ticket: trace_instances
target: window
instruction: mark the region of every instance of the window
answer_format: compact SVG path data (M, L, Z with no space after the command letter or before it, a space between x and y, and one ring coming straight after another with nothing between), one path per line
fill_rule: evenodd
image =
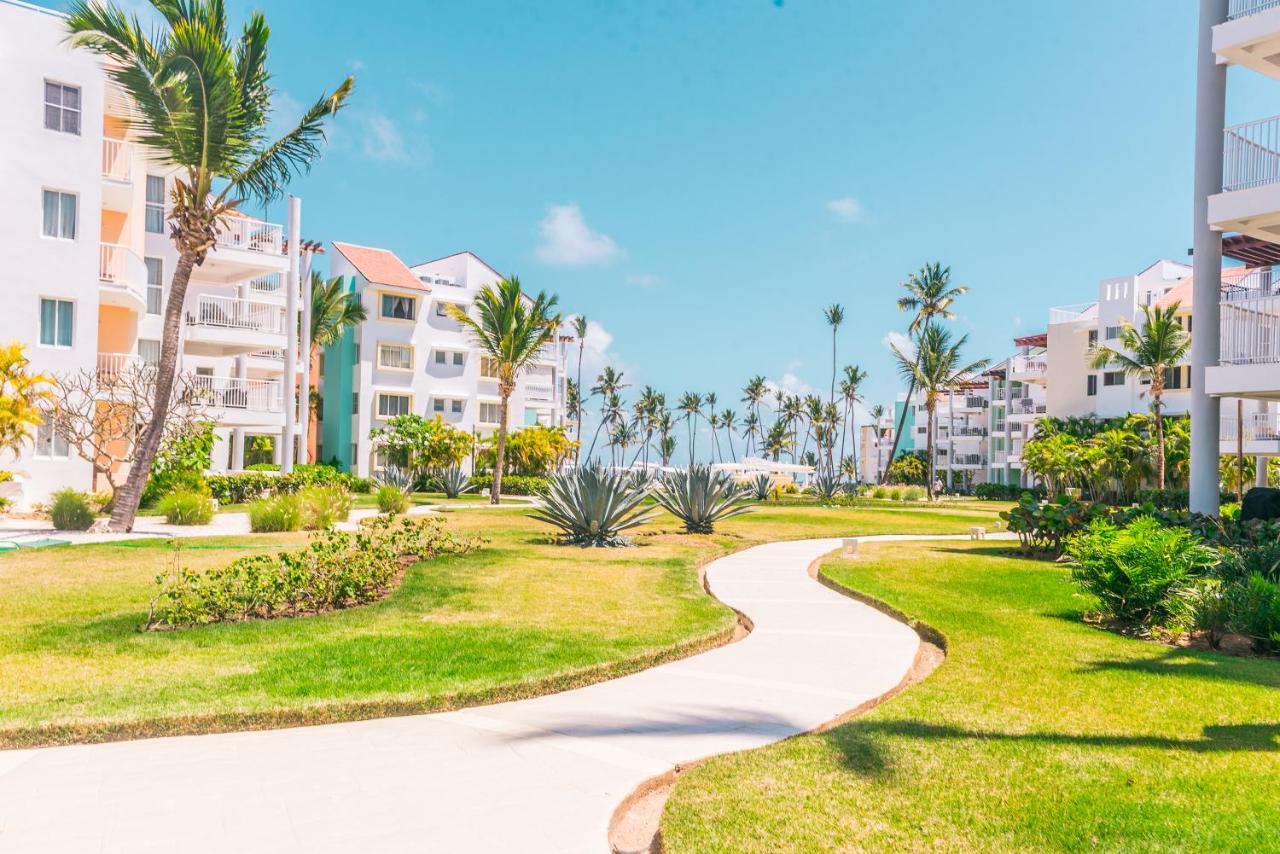
M500 417L500 405L496 403L487 403L481 402L479 408L479 422L489 424L495 424L499 423Z
M455 414L460 414L463 412L464 402L456 399L451 401L451 412Z
M46 129L80 135L81 112L80 88L52 82L45 80L44 85L44 125Z
M1096 396L1098 384L1097 382L1098 378L1096 374L1090 374L1086 379L1086 396Z
M413 369L414 351L412 345L379 343L377 352L378 356L377 365L383 369L411 371Z
M441 302L437 302L435 305L435 316L444 318L449 317L448 304Z
M146 175L146 201L144 223L146 233L164 234L165 212L165 180L162 176Z
M359 410L359 392L353 392L352 395L351 414L358 414Z
M50 190L43 190L43 216L42 233L46 237L74 240L76 236L77 214L77 197L73 194Z
M1094 349L1097 347L1098 337L1098 333L1096 329L1089 330L1087 335L1088 339L1087 343L1089 349Z
M407 394L387 393L378 393L377 398L377 416L382 419L409 414L411 410L411 396Z
M37 427L34 451L34 455L39 458L58 459L66 459L69 455L69 448L67 440L56 431L54 423L56 417L51 413L45 412L42 423Z
M137 344L138 354L145 365L153 367L157 365L160 361L161 341L156 339L143 339L139 338Z
M1170 390L1190 389L1190 366L1179 366L1177 367L1169 368L1165 370L1165 389Z
M481 357L480 374L482 378L491 379L498 379L498 364L496 360L488 356Z
M1122 327L1120 326L1107 326L1105 329L1105 336L1106 340L1115 340L1120 338Z
M464 354L460 352L454 352L452 355L452 359L453 365L458 366L462 366L464 363Z
M154 315L162 314L163 307L163 259L147 257L144 261L146 267L147 283L147 291L146 296L147 302L146 313Z
M40 344L44 346L69 347L73 345L74 305L71 301L43 298L40 301Z
M446 358L447 354L443 351L436 350L434 356L434 360L436 364L441 365L446 365Z
M435 398L433 401L433 411L441 413L445 412L445 400L440 398Z
M1103 385L1107 387L1118 386L1124 385L1125 379L1125 374L1121 371L1108 371L1103 373Z
M415 319L416 300L412 297L381 294L381 318L387 319L411 321Z

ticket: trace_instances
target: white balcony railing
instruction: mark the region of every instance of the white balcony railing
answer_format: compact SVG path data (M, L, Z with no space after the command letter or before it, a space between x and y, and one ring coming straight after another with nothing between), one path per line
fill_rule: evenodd
M1240 302L1269 296L1280 295L1280 276L1273 267L1254 268L1234 282L1223 286L1222 299L1227 302Z
M1243 440L1246 442L1269 441L1280 443L1280 415L1273 412L1266 413L1250 413L1245 415L1244 420ZM1233 442L1237 440L1237 420L1233 415L1221 418L1220 440L1224 442Z
M952 459L952 463L953 467L973 467L986 466L988 462L985 456L978 454L957 454Z
M126 375L143 368L147 365L139 355L130 353L98 353L96 360L96 378L100 386L105 387L115 386L122 382Z
M553 401L554 390L551 386L539 385L528 385L525 389L525 399L531 401Z
M250 330L264 333L281 334L285 332L285 313L280 304L209 295L199 295L194 314L188 312L188 323L195 326Z
M145 264L141 258L127 247L119 244L101 243L100 247L99 262L99 281L127 290L138 300L145 304L146 300L145 285L147 276Z
M131 149L128 143L118 139L104 138L102 142L102 174L104 178L123 183L131 183Z
M1050 325L1071 322L1079 319L1090 309L1096 304L1094 303L1084 303L1050 308L1050 314L1049 321Z
M285 352L283 348L269 348L257 351L248 354L249 358L282 362L284 358Z
M284 411L280 383L274 380L247 379L227 377L216 377L196 374L190 377L193 392L200 395L207 405L218 408L255 411L269 413L278 413Z
M283 284L284 278L281 273L270 273L253 279L250 283L250 289L258 293L275 294L282 293L284 288Z
M224 218L218 230L217 245L221 247L258 252L271 255L284 255L282 225L250 218L232 216Z
M1028 414L1037 415L1041 415L1047 413L1047 406L1045 402L1039 401L1029 398L1014 401L1011 406L1011 413L1024 415Z
M1280 362L1280 295L1252 299L1238 303L1226 302L1221 305L1220 332L1220 362L1224 364L1264 364Z
M1047 370L1047 360L1042 357L1020 356L1014 356L1010 361L1009 369L1011 373L1031 375L1043 375Z
M1224 132L1223 191L1235 191L1280 182L1280 115L1227 128Z
M1229 0L1227 20L1235 20L1275 8L1280 8L1280 0Z

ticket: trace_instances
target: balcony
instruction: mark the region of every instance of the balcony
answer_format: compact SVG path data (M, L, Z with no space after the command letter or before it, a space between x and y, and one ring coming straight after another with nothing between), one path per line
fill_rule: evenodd
M985 410L989 405L989 401L983 397L972 395L968 395L962 398L957 398L956 407L959 410Z
M146 266L142 259L127 247L118 244L102 243L100 247L99 263L100 301L104 304L118 306L140 314L146 312Z
M1047 359L1043 356L1034 356L1018 355L1009 360L1008 374L1010 380L1026 383L1031 382L1044 382L1047 369Z
M979 468L984 467L989 463L986 456L979 454L958 454L951 458L951 466L954 468Z
M102 352L97 354L95 370L96 378L99 386L105 390L118 387L125 384L130 376L147 365L138 354Z
M1096 303L1083 303L1051 308L1049 315L1049 324L1054 325L1070 323L1082 323L1096 321Z
M232 284L247 280L266 279L272 275L284 273L289 266L285 251L282 225L242 216L227 216L220 222L217 230L215 246L199 269L199 277L203 280Z
M258 301L203 294L196 296L194 306L189 302L186 311L185 345L188 352L204 355L224 356L240 355L272 349L283 349L286 345L285 310L277 303Z
M1280 0L1230 0L1227 21L1213 28L1212 48L1221 60L1249 68L1268 77L1280 79Z
M1011 401L1008 414L1009 419L1024 419L1040 417L1045 415L1047 411L1047 403L1028 397Z
M1227 128L1224 132L1223 191L1208 199L1208 218L1211 225L1223 231L1235 231L1272 242L1280 241L1280 115Z
M284 285L285 275L279 272L262 275L254 278L249 284L250 289L256 294L267 295L284 295L285 291Z
M526 386L524 395L526 402L544 402L549 403L554 401L554 390L552 386L546 385L531 385Z
M951 431L953 436L957 438L977 438L986 437L988 433L987 428L982 426L963 426L958 427Z
M189 376L191 393L197 396L198 402L208 407L212 416L222 424L235 426L248 425L272 425L278 422L283 412L283 400L280 383L276 380L246 379L195 374Z
M129 211L132 206L134 194L133 190L132 171L133 147L128 143L118 139L104 138L102 142L102 158L101 169L103 181L102 199L104 208L117 211Z
M1225 416L1221 419L1220 440L1220 453L1235 453L1239 440L1243 438L1243 450L1246 455L1261 454L1280 455L1280 415L1274 412L1246 414L1243 421L1243 436L1238 435L1238 423L1235 415Z

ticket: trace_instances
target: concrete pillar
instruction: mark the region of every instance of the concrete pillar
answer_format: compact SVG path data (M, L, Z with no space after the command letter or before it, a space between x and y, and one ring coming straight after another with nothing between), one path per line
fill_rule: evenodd
M1205 392L1205 368L1218 363L1220 337L1221 234L1208 227L1207 198L1222 191L1223 133L1225 122L1226 67L1218 64L1212 49L1212 28L1226 19L1229 0L1201 0L1198 32L1193 217L1193 302L1195 309L1191 354L1190 510L1215 516L1219 508L1219 451L1220 401Z
M295 196L289 196L288 241L289 264L286 297L286 320L285 324L286 340L283 389L284 425L281 441L276 444L280 457L279 461L282 473L292 472L295 456L294 450L297 410L294 391L297 374L298 318L298 301L301 257L300 234L301 200Z
M299 457L302 463L309 462L311 409L310 411L311 358L312 290L311 278L312 252L308 249L303 260L301 275L301 307L302 315L300 329L299 357L301 361L299 439Z
M234 471L240 471L244 469L245 433L244 428L234 428L231 433L231 445L230 468Z

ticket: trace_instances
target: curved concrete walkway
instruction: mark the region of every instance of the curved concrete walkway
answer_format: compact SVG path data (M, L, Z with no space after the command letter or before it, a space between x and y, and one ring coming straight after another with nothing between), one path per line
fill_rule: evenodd
M825 588L807 575L809 563L842 545L836 538L766 544L716 560L706 570L713 594L751 617L755 631L737 643L622 678L555 695L453 712L282 730L170 738L0 753L0 852L103 852L606 851L610 814L637 785L682 763L714 754L757 747L815 727L896 686L912 665L920 641L911 629L864 605ZM865 537L864 541L928 537Z

